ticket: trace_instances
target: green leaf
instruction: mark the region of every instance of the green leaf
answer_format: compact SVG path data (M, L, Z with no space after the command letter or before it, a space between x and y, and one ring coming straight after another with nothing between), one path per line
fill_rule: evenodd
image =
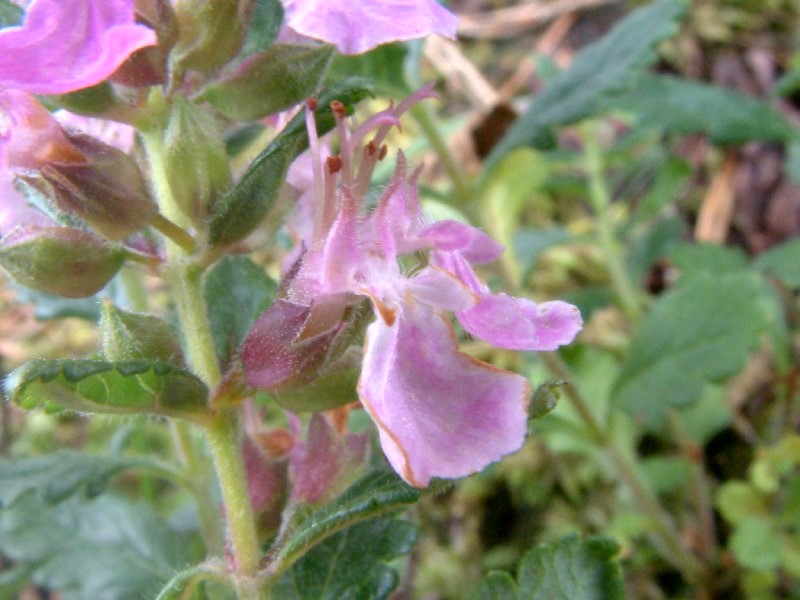
M679 269L681 278L705 274L711 275L727 273L740 273L749 268L748 260L742 249L709 243L682 243L674 248L669 256L670 263Z
M656 43L674 34L677 30L677 21L684 11L687 3L677 0L660 0L631 13L602 38L579 52L569 67L552 81L532 102L525 113L513 125L489 157L489 164L493 163L513 148L524 145L535 145L546 137L551 127L573 123L592 115L603 108L607 98L628 86L635 75L656 60L656 54L653 49Z
M328 77L330 81L356 75L373 82L380 94L400 99L413 91L407 82L404 69L409 53L409 45L404 43L383 44L368 53L350 56L337 55L332 62Z
M205 418L208 393L206 386L195 375L165 363L142 360L108 362L88 359L76 360L67 359L55 360L40 359L32 361L13 371L6 380L5 386L9 396L16 404L27 409L43 406L52 409L64 408L81 412L104 414L153 414L199 421Z
M168 323L156 315L127 312L113 305L110 301L105 301L102 306L100 329L102 337L103 353L106 358L113 361L147 359L167 362L176 366L182 365L182 352L179 340Z
M755 266L759 269L778 278L787 286L792 289L800 289L800 240L794 239L783 243L764 252L758 256L755 262Z
M321 375L302 387L284 392L271 394L272 398L281 406L294 412L321 412L356 401L358 397L356 387L360 374L360 369L349 368L340 370L335 370Z
M89 497L94 497L103 491L112 477L122 471L129 469L154 464L146 457L134 457L115 455L94 455L68 450L63 450L56 453L32 458L0 461L0 507L9 506L28 491L35 491L37 501L46 504L58 503L78 493L82 493Z
M340 531L312 549L293 565L291 569L281 577L271 591L273 597L288 600L340 600L344 598L379 600L387 599L398 583L398 574L384 563L408 553L416 540L417 528L408 522L388 519L372 519Z
M226 600L236 598L225 568L222 564L200 564L177 573L164 587L154 600L204 600L210 597L203 590L205 581L214 581L224 583L226 587L221 589L213 596L214 600Z
M590 537L582 540L576 535L569 535L553 543L543 544L529 551L523 559L518 571L519 598L529 600L622 600L624 596L624 588L618 563L614 559L620 548L612 539L603 537Z
M751 485L744 481L726 481L718 490L715 500L715 505L729 524L737 525L752 517L769 518L772 512L770 499L762 494Z
M204 281L204 294L208 308L209 317L216 356L225 363L241 343L259 315L268 308L277 290L277 285L266 273L264 269L245 256L227 256L218 262L207 274Z
M133 598L152 598L177 569L191 560L187 537L172 529L146 505L135 505L118 498L105 495L91 501L76 496L56 506L41 504L34 496L0 511L0 554L33 569L33 581L60 593L62 600L129 600Z
M10 0L0 0L0 29L20 25L24 19L24 11L16 4Z
M39 320L47 320L70 317L81 318L95 323L100 317L99 299L97 295L82 299L70 299L40 292L8 282L8 286L13 286L17 302L33 305L35 318ZM115 285L113 280L110 285Z
M251 164L239 182L220 202L216 203L209 225L209 241L215 247L224 247L239 241L255 230L273 205L284 182L286 173L292 161L309 146L304 115L300 112ZM319 96L319 106L315 113L316 126L320 137L336 126L333 113L329 105L331 101L338 100L351 110L354 104L372 93L370 86L361 79L348 79L328 88Z
M333 47L329 45L305 46L274 44L265 51L247 58L231 71L227 70L198 95L198 102L209 102L223 115L233 120L252 121L291 107L313 95L333 55Z
M283 6L280 0L255 0L252 4L252 12L242 49L235 60L239 60L267 49L277 38L284 16Z
M767 313L761 280L756 274L744 272L718 275L698 274L660 297L653 306L633 341L613 391L613 400L625 408L638 422L647 427L659 427L668 409L690 405L699 398L705 383L721 381L739 371L744 365L750 348L756 346L768 325Z
M768 518L752 517L744 520L736 528L730 538L729 543L731 549L734 553L738 562L745 567L757 570L768 570L777 568L781 564L782 554L782 548L779 542L781 537L773 521Z
M752 140L787 141L798 134L793 126L766 103L734 91L711 85L670 76L642 75L632 89L609 101L609 106L634 112L641 122L677 133L704 133L713 142L720 145L739 144Z
M0 574L0 600L19 600L21 591L28 585L32 571L31 567L23 566L4 569Z
M511 575L505 572L495 571L488 574L482 579L478 586L472 594L469 600L518 600L518 596L517 587Z
M403 482L395 473L382 471L368 474L356 482L334 501L310 514L297 525L291 536L279 550L278 559L279 564L291 563L312 547L331 535L356 523L395 512L416 503L420 497L421 491Z

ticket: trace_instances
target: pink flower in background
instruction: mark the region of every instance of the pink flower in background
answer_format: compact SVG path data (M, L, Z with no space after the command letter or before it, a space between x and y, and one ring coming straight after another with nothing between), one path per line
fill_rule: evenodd
M416 190L416 173L409 178L402 154L395 174L372 212L366 210L365 199L374 166L385 154L383 139L405 110L418 100L435 95L425 87L404 102L368 119L352 132L346 128L342 114L337 118L340 154L317 166L315 192L314 222L305 229L312 234L304 240L305 252L284 284L285 292L280 302L294 306L304 314L300 328L272 326L292 338L295 348L337 333L347 310L366 296L371 300L376 319L368 326L358 392L362 403L378 427L383 451L395 470L410 484L425 487L433 477L457 478L473 473L521 447L527 431L527 405L531 387L525 377L492 366L460 352L447 312L453 312L468 332L500 347L538 351L550 350L571 342L583 325L577 308L564 302L537 303L494 293L477 276L470 265L492 262L504 249L477 228L450 220L428 224L420 208ZM271 353L267 332L256 326L245 341L241 355L248 382L255 387L277 380L272 372L285 343ZM428 251L429 263L409 273L400 269L399 258ZM312 154L318 163L320 156L312 119L308 118ZM273 321L283 318L277 309L268 309ZM365 137L374 131L376 136L365 145Z
M134 0L35 0L29 7L23 25L0 30L0 86L22 90L37 94L62 94L95 85L108 78L135 50L158 43L153 30L134 22Z
M351 55L364 53L382 44L416 39L435 34L454 39L456 34L458 19L434 0L371 0L367 2L354 2L350 0L282 0L285 13L285 25L298 34L330 43L336 46L341 53Z

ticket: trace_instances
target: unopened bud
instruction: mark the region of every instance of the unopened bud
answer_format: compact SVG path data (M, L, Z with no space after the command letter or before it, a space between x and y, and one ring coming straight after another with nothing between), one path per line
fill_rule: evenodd
M172 193L176 203L181 210L198 227L206 221L209 208L215 199L221 197L232 186L232 177L222 137L212 117L181 97L177 97L172 105L164 138L165 158L165 169Z
M0 248L0 264L16 282L32 289L69 298L81 298L91 296L103 288L115 275L125 260L125 252L82 230L64 227L19 227L2 240Z
M237 0L179 0L176 4L175 9L179 30L179 36L173 51L174 60L183 67L203 72L210 72L226 63L237 54L245 37L239 16Z
M72 155L67 162L53 156L38 167L38 172L22 172L17 176L52 201L59 210L77 216L103 237L114 241L123 239L147 226L158 212L157 206L150 197L146 183L134 160L122 151L84 134L68 134L68 139L74 151L82 160L76 160Z

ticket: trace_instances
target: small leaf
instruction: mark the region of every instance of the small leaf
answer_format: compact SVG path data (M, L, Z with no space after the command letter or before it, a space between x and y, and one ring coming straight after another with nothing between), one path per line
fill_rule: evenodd
M271 303L277 289L277 284L266 274L265 270L245 256L227 256L218 262L207 274L204 281L204 295L206 300L216 356L225 363L239 346L259 315L266 310Z
M380 516L389 514L415 503L420 499L420 491L402 481L395 473L383 472L373 472L363 477L331 503L312 513L299 523L289 539L279 550L278 563L291 563L312 547L331 535L356 523Z
M577 535L569 535L553 543L543 544L528 552L523 559L518 572L519 597L528 600L622 600L624 596L624 588L619 566L614 559L619 550L618 546L611 538L591 537L581 541Z
M777 568L781 564L782 554L782 548L780 543L775 543L780 540L780 534L776 529L775 524L770 518L750 517L741 522L736 528L729 539L730 548L734 553L738 562L745 567L757 570L768 570Z
M182 366L182 350L178 339L171 327L162 319L155 315L126 312L113 305L110 301L103 302L100 326L104 356L109 360L116 361L143 359L163 361L178 366Z
M316 90L333 54L333 47L329 45L309 46L300 46L284 44L275 44L265 51L249 57L240 63L232 70L227 70L199 94L198 101L211 103L221 114L231 119L242 121L253 121L289 108L307 99Z
M32 497L0 511L0 554L32 569L35 583L58 593L61 600L129 600L133 598L152 598L177 569L191 561L189 538L170 527L148 505L132 503L107 495L89 501L76 496L56 506L42 504Z
M794 239L783 243L764 252L758 256L755 262L756 268L776 277L793 290L800 289L800 240Z
M560 398L559 388L564 385L567 381L551 379L538 386L531 399L528 409L529 419L535 419L544 416L555 408Z
M659 298L653 306L633 341L613 391L613 398L647 428L661 425L667 411L694 403L700 396L705 382L719 382L737 372L744 366L749 350L757 344L769 324L761 279L755 274L746 272L717 275L704 274L695 276Z
M734 525L741 523L749 518L758 517L769 518L772 512L768 498L746 482L733 480L726 482L721 486L716 495L715 504L727 522Z
M244 238L256 228L272 207L284 182L286 173L292 161L308 147L308 140L303 113L297 115L252 163L236 186L216 204L209 225L209 240L212 245L218 247L230 245ZM353 105L372 93L368 84L361 79L348 79L326 89L319 99L319 106L315 113L316 126L320 137L336 126L333 113L329 105L331 101L338 100L351 110Z
M511 575L505 572L495 571L488 574L484 577L468 600L518 600L517 587Z
M361 598L373 600L385 600L397 586L398 578L397 572L383 564L410 551L417 537L417 528L408 522L388 519L374 519L350 527L332 536L306 553L271 589L273 597L288 600L339 600L343 598Z
M148 458L113 455L94 455L67 450L63 450L56 453L27 459L4 460L0 461L0 508L9 506L28 491L35 490L37 501L47 504L59 503L80 492L90 497L100 494L114 475L128 469L150 465Z
M580 51L567 69L559 75L537 96L496 147L488 159L491 164L515 147L526 145L541 147L541 141L546 139L551 127L573 123L590 116L602 108L604 99L626 87L636 74L654 62L657 56L652 47L677 31L677 21L685 10L686 3L678 0L660 0L633 12L620 22L604 37Z
M11 373L5 383L9 398L22 407L28 409L43 405L47 408L64 408L81 412L104 414L153 414L202 421L205 417L208 391L205 385L193 374L162 362L151 362L144 360L108 362L93 360L49 360L39 359L26 364Z
M716 86L674 77L653 75L642 75L631 90L609 101L609 106L634 112L641 122L677 133L702 133L708 136L712 142L720 145L745 143L752 140L787 141L798 134L794 127L766 103L737 92Z

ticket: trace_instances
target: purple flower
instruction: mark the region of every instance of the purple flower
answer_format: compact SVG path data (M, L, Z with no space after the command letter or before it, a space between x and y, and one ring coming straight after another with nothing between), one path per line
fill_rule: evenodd
M350 0L282 0L285 13L285 25L298 34L330 43L336 46L341 53L351 55L364 53L382 44L421 38L433 33L455 39L458 19L434 0L372 0L368 2L354 2Z
M37 94L62 94L95 85L106 79L136 50L157 43L155 32L134 22L134 0L35 0L30 6L23 25L0 30L0 86L22 90Z
M492 292L474 271L471 265L492 262L504 249L480 230L452 220L427 223L418 203L415 172L409 177L402 153L395 174L372 212L366 211L365 198L374 166L385 154L384 137L413 102L434 95L425 87L403 103L368 119L350 133L340 116L337 127L341 154L327 159L321 181L315 181L315 210L300 262L284 283L285 297L279 301L305 308L301 327L290 334L299 352L301 340L319 340L320 332L336 332L348 309L365 297L370 298L376 317L367 332L358 392L362 403L378 427L382 448L393 467L410 484L425 487L432 477L456 478L473 473L521 447L527 431L527 405L531 389L526 378L491 366L460 352L447 312L453 312L467 332L503 348L542 351L571 342L583 325L577 308L562 302L537 303ZM269 378L270 359L250 352L242 352L247 381L256 387ZM427 253L429 261L410 274L401 270L399 258ZM270 336L257 326L245 342L245 349L253 349ZM319 157L312 121L309 117L312 156ZM271 325L285 337L292 324L273 321ZM315 347L315 365L325 348ZM365 145L364 140L375 129L375 137ZM282 318L276 310L272 319Z

